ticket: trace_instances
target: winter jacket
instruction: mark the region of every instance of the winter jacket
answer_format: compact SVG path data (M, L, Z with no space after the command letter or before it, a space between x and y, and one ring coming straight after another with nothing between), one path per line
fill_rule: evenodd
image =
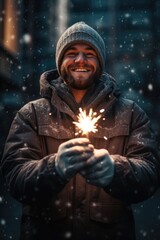
M79 240L99 239L120 240L135 240L134 220L130 204L142 201L150 197L156 190L158 186L158 176L157 169L159 166L157 155L157 149L155 138L150 126L150 121L144 112L133 101L122 98L115 83L114 79L107 74L103 74L96 85L91 87L82 100L81 104L77 104L74 99L67 86L58 75L57 71L51 70L43 74L40 80L42 98L28 103L18 111L12 125L6 142L3 159L2 171L5 177L9 190L13 197L23 204L23 210L21 228L21 240L39 240L43 239L48 240L70 239ZM114 176L110 184L104 188L98 187L88 184L84 178L79 174L69 181L66 181L59 176L55 168L55 158L59 145L64 142L75 137L76 128L72 121L76 121L79 110L79 106L87 110L91 108L98 113L102 109L104 109L103 115L98 122L98 132L90 134L89 138L94 147L98 149L104 148L108 150L115 163L115 171Z

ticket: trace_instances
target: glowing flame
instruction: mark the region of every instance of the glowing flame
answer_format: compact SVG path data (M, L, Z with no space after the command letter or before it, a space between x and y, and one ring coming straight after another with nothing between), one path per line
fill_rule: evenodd
M78 117L78 121L77 122L73 122L78 128L79 129L81 134L84 135L88 135L89 132L93 132L94 133L98 131L97 126L97 122L101 117L101 115L96 116L98 115L97 114L95 111L94 113L92 109L89 110L89 114L87 116L86 110L82 110L82 108L79 108L80 113L79 113Z

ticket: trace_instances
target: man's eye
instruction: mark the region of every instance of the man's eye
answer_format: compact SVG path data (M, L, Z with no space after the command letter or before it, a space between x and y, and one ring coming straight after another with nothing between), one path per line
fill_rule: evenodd
M73 52L69 52L65 55L68 56L72 56L70 57L75 56L75 53Z
M91 53L87 53L86 56L89 57L95 57L95 54Z

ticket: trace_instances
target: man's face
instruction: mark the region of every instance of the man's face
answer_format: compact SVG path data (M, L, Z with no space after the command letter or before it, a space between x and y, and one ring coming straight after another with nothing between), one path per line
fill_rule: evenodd
M89 45L85 44L74 44L68 48L64 54L61 67L61 75L65 82L72 88L81 90L89 88L96 79L99 78L100 74L100 67L96 52Z

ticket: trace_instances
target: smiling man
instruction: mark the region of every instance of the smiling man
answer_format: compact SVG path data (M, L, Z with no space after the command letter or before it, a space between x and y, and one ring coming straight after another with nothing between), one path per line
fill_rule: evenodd
M13 197L22 203L23 207L20 236L20 240L62 240L66 239L79 240L94 240L98 239L119 240L135 240L134 222L131 204L142 201L150 197L157 190L159 183L159 161L157 151L157 144L147 116L134 102L121 97L115 80L105 72L105 66L106 50L104 42L99 33L83 22L77 22L64 32L58 41L56 49L56 61L57 69L45 72L40 78L41 94L42 98L28 103L23 108L19 110L12 124L4 150L2 170L9 190ZM73 122L77 120L80 106L89 113L91 109L99 114L101 110L101 117L98 121L97 132L89 134L89 139L77 134L77 130Z
M87 91L96 81L96 79L99 79L101 73L100 70L100 64L96 53L94 49L86 44L73 44L72 46L68 48L64 54L60 72L62 77L68 85L70 88L72 93L77 101L78 102L80 102ZM78 93L76 92L81 92L80 96L76 94Z

